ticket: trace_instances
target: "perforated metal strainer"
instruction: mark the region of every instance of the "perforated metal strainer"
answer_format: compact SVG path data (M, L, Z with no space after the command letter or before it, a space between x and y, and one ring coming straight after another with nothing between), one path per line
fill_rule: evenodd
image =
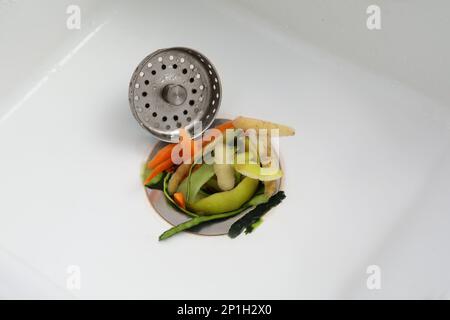
M147 56L138 66L132 76L129 87L129 103L134 116L140 124L158 139L168 142L178 138L180 128L185 128L191 136L197 137L212 124L219 108L222 94L219 77L214 67L208 59L197 51L187 48L178 47L174 48L162 49Z

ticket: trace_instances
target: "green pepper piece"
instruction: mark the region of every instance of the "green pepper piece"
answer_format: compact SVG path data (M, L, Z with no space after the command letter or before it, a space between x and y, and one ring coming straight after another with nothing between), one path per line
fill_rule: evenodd
M202 199L194 203L189 204L189 208L200 215L206 215L217 214L235 210L241 207L243 204L251 199L257 189L259 182L258 180L247 177L245 177L234 189L227 191L216 193Z
M197 195L201 188L210 178L214 176L214 170L212 165L207 164L203 164L201 167L184 179L180 185L177 191L183 193L187 203L196 202Z

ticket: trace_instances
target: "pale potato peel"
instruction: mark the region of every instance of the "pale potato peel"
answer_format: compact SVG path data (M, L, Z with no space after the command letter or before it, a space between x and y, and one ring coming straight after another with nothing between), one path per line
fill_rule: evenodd
M249 129L253 129L257 130L264 129L268 130L275 129L279 129L279 136L291 136L295 135L295 130L291 127L262 120L251 118L239 116L233 120L233 126L236 128L241 129L245 131Z

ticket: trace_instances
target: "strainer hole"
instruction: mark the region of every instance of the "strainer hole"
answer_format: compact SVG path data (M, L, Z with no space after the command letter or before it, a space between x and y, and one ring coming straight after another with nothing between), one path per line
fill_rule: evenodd
M180 61L182 63L184 63L185 59L183 58L181 58Z
M177 69L177 65L175 64L174 63L172 67L174 68L172 69Z
M164 71L166 69L166 65L164 64L163 63L161 67Z
M181 126L181 123L178 122L176 125L177 128L181 128L182 124Z
M192 84L194 82L194 78L190 78L189 80Z
M171 128L170 125L166 125L166 130L169 130Z
M146 86L147 85L149 84L149 80L145 80L144 82Z
M151 75L153 75L157 74L156 73L155 69L154 71L153 69L151 73L153 74Z
M187 109L186 111L185 109L183 112L184 115L187 115L188 113Z
M169 60L173 60L175 58L172 56L173 55L169 56Z
M191 117L187 117L186 120L188 122L192 121L191 120Z
M194 69L194 65L192 64L191 63L189 67L191 68L189 69Z
M145 96L143 97L147 96L147 92L143 91L145 92L142 92L142 96Z
M157 113L155 112L153 112L152 115L153 117L157 117Z
M178 116L176 115L173 116L174 121L177 121L178 120Z
M186 74L187 73L187 69L185 67L182 71L183 74Z
M162 62L163 58L162 60L162 57L158 57L158 61L161 62Z
M189 105L193 106L195 102L194 100L190 100L189 103Z
M167 121L167 117L165 116L163 116L162 119L163 122Z
M150 106L149 102L148 104L147 102L145 105L145 108L149 108Z
M197 93L197 91L194 87L194 89L192 89L192 93L195 94Z

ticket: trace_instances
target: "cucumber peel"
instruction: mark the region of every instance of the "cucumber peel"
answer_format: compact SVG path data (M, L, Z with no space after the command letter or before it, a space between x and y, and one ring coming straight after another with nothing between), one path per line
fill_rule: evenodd
M164 173L162 172L157 175L149 182L145 185L147 187L151 189L155 189L162 190L163 188L163 181ZM147 177L151 174L152 170L147 167L147 163L144 163L141 169L141 180L144 182L146 178Z

